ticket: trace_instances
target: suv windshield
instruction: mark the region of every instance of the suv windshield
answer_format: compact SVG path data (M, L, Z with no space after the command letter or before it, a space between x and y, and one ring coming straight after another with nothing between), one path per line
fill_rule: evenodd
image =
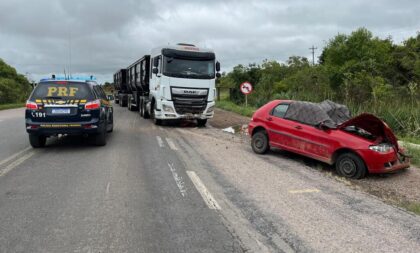
M206 59L205 60L193 59L195 60L170 57L164 57L163 71L163 75L173 77L187 78L198 79L211 79L215 78L214 60L210 60Z
M84 83L70 82L63 82L57 81L59 82L49 82L39 83L36 87L31 97L32 100L35 99L53 98L54 99L84 99L91 100L93 99L93 95L90 89L88 84Z

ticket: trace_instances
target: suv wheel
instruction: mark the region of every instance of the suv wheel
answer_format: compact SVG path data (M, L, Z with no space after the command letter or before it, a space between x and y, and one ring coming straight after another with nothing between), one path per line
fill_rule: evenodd
M106 144L106 124L104 124L104 125L101 129L99 133L97 133L94 137L94 144L97 146L105 146Z
M46 142L46 137L41 135L31 134L29 134L29 139L30 145L34 148L40 148L45 146Z

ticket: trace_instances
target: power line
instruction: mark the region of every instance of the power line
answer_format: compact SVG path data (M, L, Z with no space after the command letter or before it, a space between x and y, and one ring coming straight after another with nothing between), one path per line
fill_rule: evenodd
M314 46L313 44L311 48L309 48L312 52L312 63L314 66L314 58L315 50L318 48L314 47Z

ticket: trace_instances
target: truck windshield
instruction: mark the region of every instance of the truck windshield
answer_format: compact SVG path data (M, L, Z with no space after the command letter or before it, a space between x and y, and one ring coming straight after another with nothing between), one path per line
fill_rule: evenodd
M196 79L211 79L215 78L215 74L214 65L215 65L214 60L210 60L206 59L205 60L193 59L195 60L170 57L164 57L163 71L163 75L173 77L185 78Z

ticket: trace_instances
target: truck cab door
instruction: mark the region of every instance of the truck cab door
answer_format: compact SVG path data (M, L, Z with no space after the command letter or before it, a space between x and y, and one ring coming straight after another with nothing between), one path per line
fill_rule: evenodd
M160 55L151 59L150 63L151 67L150 76L150 94L156 97L160 90L161 77L162 69L162 56Z

